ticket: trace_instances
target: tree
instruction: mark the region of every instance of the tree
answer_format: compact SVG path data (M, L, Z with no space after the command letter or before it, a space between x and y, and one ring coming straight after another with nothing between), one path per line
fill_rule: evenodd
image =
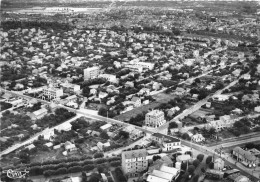
M196 159L193 161L193 165L197 168L199 166L200 162L198 159Z
M205 173L206 171L204 167L202 167L201 170L202 173Z
M104 154L102 153L95 153L93 157L96 159L96 158L100 158L104 157Z
M214 168L214 163L212 161L209 165L209 168L212 169Z
M106 117L107 115L107 109L103 107L101 107L98 112L99 115Z
M169 125L169 129L174 128L178 128L178 124L175 122L170 122Z
M114 161L110 162L110 164L112 167L116 167L121 165L121 161L120 160L118 161Z
M121 130L119 133L119 135L124 137L126 139L130 138L129 137L129 133L125 131Z
M183 139L186 140L190 140L190 136L186 133L185 132L182 136Z
M156 155L154 155L153 157L153 161L155 161L162 158L160 157L162 156Z
M203 161L204 157L204 155L202 154L198 154L197 158L201 163Z
M212 156L208 156L206 159L206 164L210 164L212 161L213 157Z
M195 170L195 166L194 165L190 165L189 164L188 169L189 174L193 174Z
M100 137L104 139L109 139L109 137L107 133L108 132L103 131L100 133Z
M208 134L211 136L215 135L217 132L215 128L211 127L208 131Z
M85 97L89 97L90 93L90 88L88 86L84 86L86 87L83 87L82 91L82 95Z
M201 83L201 80L198 78L197 77L194 81L196 82L194 83Z
M199 178L199 175L198 174L194 176L192 181L194 182L198 182Z

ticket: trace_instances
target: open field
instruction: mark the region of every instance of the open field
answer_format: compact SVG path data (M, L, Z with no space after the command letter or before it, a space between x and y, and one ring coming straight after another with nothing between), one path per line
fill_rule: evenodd
M128 120L132 117L134 117L139 114L143 112L144 111L148 111L149 109L153 109L159 106L160 104L169 102L170 100L175 98L175 96L169 94L161 93L160 94L154 95L153 98L157 100L153 102L152 102L147 105L142 106L134 109L130 111L117 116L113 119L121 120L119 121L124 121Z

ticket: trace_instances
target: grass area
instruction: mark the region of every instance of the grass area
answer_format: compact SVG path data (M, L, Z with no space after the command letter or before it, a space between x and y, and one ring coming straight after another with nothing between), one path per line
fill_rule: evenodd
M113 119L121 120L119 121L124 121L128 120L132 117L134 117L139 114L145 111L148 111L149 109L153 109L157 107L161 104L163 103L167 103L170 101L168 100L174 99L175 96L174 96L170 94L160 93L158 94L153 96L154 100L155 99L157 100L146 105L136 108L135 108L132 110L117 116Z

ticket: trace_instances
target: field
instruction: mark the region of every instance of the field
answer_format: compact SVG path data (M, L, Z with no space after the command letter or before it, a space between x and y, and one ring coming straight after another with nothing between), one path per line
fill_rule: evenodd
M140 1L134 0L130 1L122 1L124 2L115 1L112 6L119 7L117 6L132 7L132 6L155 7L179 8L181 9L184 8L190 9L207 10L213 11L226 10L232 11L236 10L241 11L257 9L257 2L216 2L198 1L194 2L194 1L190 2L186 1L178 2L173 0L171 1L152 1L142 0ZM65 6L76 7L101 8L107 7L112 4L109 0L98 1L88 0L73 0L75 1L67 0L42 0L44 1L36 0L26 0L22 1L18 0L2 0L1 4L4 10L8 9L17 8L31 8L37 6L51 7L54 6L67 7Z
M153 109L159 106L160 104L170 102L168 101L175 98L175 96L173 95L162 93L155 95L152 97L157 100L146 105L136 108L135 108L132 110L122 114L115 117L115 119L117 119L121 121L125 121L130 119L131 117L135 117L137 115L143 112L144 111L148 111L149 109Z

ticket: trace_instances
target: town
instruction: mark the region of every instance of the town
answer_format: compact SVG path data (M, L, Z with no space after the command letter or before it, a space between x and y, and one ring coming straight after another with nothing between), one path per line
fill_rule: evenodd
M190 2L162 1L109 1L87 2L73 6L46 2L46 7L41 7L34 1L24 4L25 8L17 1L10 3L4 0L1 15L0 41L1 77L0 107L1 129L0 135L1 161L1 181L46 182L160 182L255 182L260 180L260 4L256 2L218 2L194 1ZM14 177L10 179L9 171L28 172L23 178Z

